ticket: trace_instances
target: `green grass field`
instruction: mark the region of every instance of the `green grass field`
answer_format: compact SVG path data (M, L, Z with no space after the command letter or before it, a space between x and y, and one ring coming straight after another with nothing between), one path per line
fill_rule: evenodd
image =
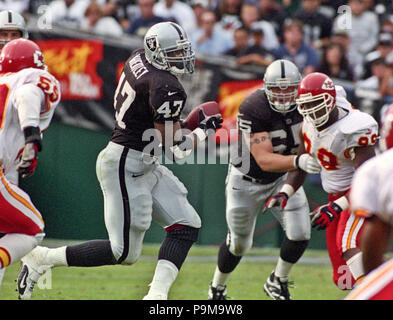
M72 268L60 267L51 270L51 277L47 277L41 286L51 287L51 289L35 289L33 299L39 300L140 300L147 293L148 285L153 277L159 245L145 245L141 260L131 266L113 266L89 268ZM328 262L327 252L307 250L304 257L311 261L315 258L323 263L315 264L298 263L292 271L290 281L295 281L295 287L290 289L293 300L339 300L346 296L348 292L343 292L336 287L331 280L331 268ZM206 300L208 287L215 269L218 247L212 246L194 246L191 251L169 295L169 300ZM269 300L262 288L263 284L275 265L275 259L265 262L258 261L258 257L277 257L279 251L275 249L252 249L231 276L228 282L228 298L235 300ZM7 268L0 291L0 300L17 300L15 280L19 269L19 262Z

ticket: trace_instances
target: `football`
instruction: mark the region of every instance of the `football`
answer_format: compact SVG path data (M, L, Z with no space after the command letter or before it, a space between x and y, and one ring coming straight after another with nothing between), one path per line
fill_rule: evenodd
M186 124L185 128L186 128L192 131L197 128L198 124L198 114L200 109L202 109L206 116L207 115L214 115L220 113L219 104L215 101L210 101L203 103L194 108L189 114L186 119Z

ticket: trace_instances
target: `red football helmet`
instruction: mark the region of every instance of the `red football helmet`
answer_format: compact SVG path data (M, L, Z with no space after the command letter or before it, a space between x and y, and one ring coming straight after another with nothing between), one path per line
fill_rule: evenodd
M380 146L383 151L387 150L388 149L393 148L393 104L391 104L387 109L382 118L381 125L381 131Z
M30 68L45 69L45 65L43 59L43 55L38 45L32 41L24 38L20 38L11 41L6 44L1 51L0 58L0 72L4 73L9 72L17 72L21 70L26 68Z
M298 87L298 99L296 100L299 113L310 120L316 128L323 126L328 121L330 113L333 109L335 107L336 93L335 87L332 80L326 75L322 73L314 72L316 73L311 73L302 79Z

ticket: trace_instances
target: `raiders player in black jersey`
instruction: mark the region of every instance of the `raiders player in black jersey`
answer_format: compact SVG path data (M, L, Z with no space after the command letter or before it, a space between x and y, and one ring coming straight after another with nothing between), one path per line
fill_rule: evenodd
M192 142L176 144L173 140L180 125L180 115L186 100L186 93L175 75L183 73L192 73L194 68L194 53L183 29L177 24L170 22L163 22L152 26L144 37L144 49L135 51L127 61L120 78L114 97L116 124L111 140L106 147L99 155L97 161L97 176L103 192L105 223L110 240L93 240L76 245L51 249L40 246L24 259L18 279L19 298L29 299L39 276L49 268L57 266L78 266L83 267L116 264L133 264L140 258L144 236L153 219L165 228L166 237L160 248L155 273L145 300L163 300L168 298L169 289L175 280L192 244L197 240L201 222L197 213L187 200L187 190L168 168L160 164L150 145L157 139L175 158L181 158L187 155L195 142L205 139L209 131L213 131L221 126L222 119L220 115L206 116L200 112L198 128L179 140Z
M298 69L292 62L285 60L276 60L268 66L264 78L264 89L259 89L246 98L239 108L238 117L239 141L238 152L232 152L231 162L229 166L226 188L226 218L228 226L228 232L226 240L220 247L218 255L218 262L208 294L208 298L214 300L226 300L226 283L231 273L236 267L242 258L252 246L254 230L258 213L265 202L271 195L276 194L275 190L280 190L284 183L287 172L299 168L309 173L316 173L320 171L319 164L307 154L299 156L295 155L301 142L299 132L302 120L302 116L297 111L295 101L297 94L297 87L301 79ZM271 210L280 223L285 232L277 265L265 283L264 290L272 299L283 300L291 299L288 289L288 279L291 268L302 255L307 246L310 235L309 206L303 189L294 194L286 206L284 211L277 209ZM288 194L292 194L290 190L286 190Z

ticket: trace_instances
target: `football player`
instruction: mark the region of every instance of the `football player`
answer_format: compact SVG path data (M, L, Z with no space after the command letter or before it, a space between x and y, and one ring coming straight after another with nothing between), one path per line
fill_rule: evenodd
M25 22L24 18L18 13L14 11L10 10L0 11L0 52L4 45L8 42L15 39L22 38L28 39L28 33ZM8 179L15 184L18 184L18 173L15 168L16 164L15 163L15 167L10 169L7 174Z
M17 39L22 37L28 39L28 33L26 27L24 18L19 14L11 10L0 11L0 52L5 44L14 39ZM15 184L18 184L19 178L16 168L17 163L15 163L14 167L9 169L6 176L9 181ZM3 275L4 277L5 268L0 270L0 284L1 286ZM0 238L2 235L0 233Z
M34 172L37 165L37 154L42 148L42 139L41 134L49 125L55 109L60 99L60 90L58 81L46 71L41 50L34 42L26 39L18 39L8 42L3 48L0 55L0 106L1 112L0 141L0 231L6 235L0 239L0 268L3 268L17 261L39 244L43 237L44 223L42 216L32 202L28 194L7 179L7 172L14 167L16 158L20 160L16 168L23 178L31 176Z
M393 105L390 105L383 117L382 121L380 146L383 153L368 161L357 170L354 176L350 193L351 207L355 215L366 218L364 229L361 236L360 245L363 255L363 263L365 271L367 275L361 282L346 298L348 300L393 300L393 258L384 263L384 255L390 246L390 242L393 225L393 113Z
M26 28L26 24L24 18L18 13L11 10L4 10L0 12L0 51L4 46L5 44L12 40L20 38L28 39L28 32Z
M362 263L362 254L359 248L359 237L365 219L353 215L349 209L348 194L355 170L363 163L375 155L374 147L378 136L378 123L369 115L353 108L346 98L346 93L342 87L334 86L332 81L327 75L320 73L311 73L301 80L299 85L297 102L299 111L304 118L302 132L304 143L298 151L309 154L319 162L322 168L321 175L322 187L328 194L328 203L318 207L310 214L312 218L311 225L318 230L326 229L327 248L333 269L333 280L339 288L343 290L350 289L364 274ZM297 170L290 173L283 188L279 193L269 199L265 205L268 208L275 206L285 207L285 203L304 182L306 177L306 172Z
M171 22L157 23L149 29L144 38L144 48L134 51L125 64L114 97L116 124L111 140L98 156L96 170L103 193L105 222L110 239L88 241L81 244L51 249L40 246L22 260L23 264L18 279L19 298L29 299L35 284L45 267L74 266L85 267L118 264L133 264L139 259L145 234L153 219L165 228L166 236L159 250L157 266L148 292L144 299L167 300L169 289L175 280L192 244L197 240L201 222L200 217L188 201L186 188L169 169L158 162L157 155L152 155L146 151L151 145L150 136L146 132L154 131L159 136L167 138L160 141L175 158L180 159L189 154L189 150L182 144L172 143L180 128L180 115L186 100L186 94L176 75L186 73L193 73L195 56L185 32L179 25ZM205 116L202 111L199 115L199 127L187 135L178 138L178 141L200 141L206 138L208 131L214 131L221 126L222 119L220 115Z
M299 168L310 173L316 173L320 171L320 166L311 156L304 154L299 156L295 155L300 142L299 131L303 119L296 109L297 88L301 78L298 68L291 62L287 60L276 60L269 65L264 76L264 89L259 89L246 98L239 108L237 120L239 132L238 152L232 152L235 156L231 157L227 178L226 189L226 217L228 228L227 240L221 244L218 255L218 261L208 293L208 299L215 300L225 300L227 292L226 287L227 280L242 258L252 246L255 226L258 214L265 201L273 194L277 193L283 185L286 177L286 172ZM279 300L290 300L290 294L288 288L288 277L293 266L303 254L310 238L309 206L303 189L301 187L289 201L285 211L281 211L276 208L271 210L285 231L285 235L276 267L268 278L264 286L264 290L271 298Z

